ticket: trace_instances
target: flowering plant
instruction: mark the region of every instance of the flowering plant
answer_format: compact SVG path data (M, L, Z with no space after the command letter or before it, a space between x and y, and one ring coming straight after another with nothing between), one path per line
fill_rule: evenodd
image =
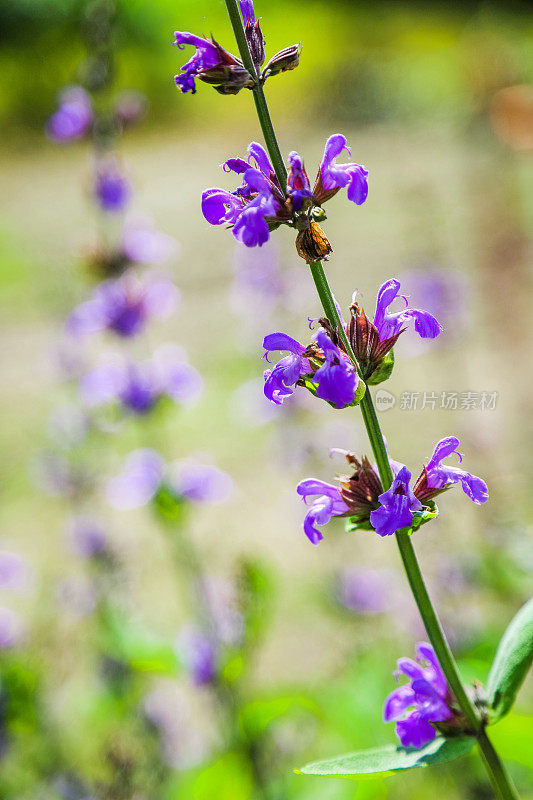
M393 365L393 347L410 320L421 338L434 339L441 333L441 325L429 312L417 309L390 312L390 304L399 297L400 283L394 278L380 287L374 318L371 322L354 298L348 325L343 321L322 265L333 249L318 223L326 219L322 204L345 186L350 200L359 205L368 197L368 171L359 164L337 164L336 160L346 147L346 138L339 133L329 137L313 188L299 154L291 152L288 171L279 147L263 89L262 51L254 32L257 26L252 0L224 0L239 50L240 60L220 52L216 43L190 39L198 48L196 56L184 67L185 78L177 78L182 89L188 90L191 75L217 80L222 93L250 88L267 148L252 142L247 160L232 157L222 164L225 171L242 175L242 184L235 190L207 189L202 196L202 211L209 224L230 226L236 239L249 247L262 246L274 230L284 224L297 230L296 249L308 266L324 311L317 334L307 347L285 333L272 333L264 339L265 356L276 350L290 353L265 373L265 396L278 406L300 386L339 409L359 404L376 463L345 453L353 473L339 478L339 487L313 479L300 482L297 492L305 499L315 497L305 517L304 531L314 545L323 538L317 526L327 524L333 516L348 517L348 530L372 529L381 537L395 536L406 574L431 643L417 645L419 664L403 658L397 665L412 681L393 692L386 701L384 719L394 721L402 747L357 753L302 768L301 773L343 776L411 768L459 757L478 744L494 788L501 798L518 798L515 788L485 730L499 706L502 714L509 709L533 656L533 603L522 610L503 639L512 642L512 656L497 654L486 693L466 689L426 588L412 542L412 534L438 514L433 499L457 483L478 506L489 499L485 481L464 470L442 464L445 458L457 453L459 441L454 435L441 440L411 489L411 473L405 465L390 459L369 388L390 378Z

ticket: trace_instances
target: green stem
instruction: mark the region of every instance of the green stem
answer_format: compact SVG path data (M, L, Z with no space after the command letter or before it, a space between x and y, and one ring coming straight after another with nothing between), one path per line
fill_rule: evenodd
M285 165L277 140L272 123L262 84L251 56L248 46L238 5L237 0L225 0L226 6L238 47L242 62L255 81L253 93L256 109L264 137L280 187L284 190L287 183L287 173Z
M406 574L430 641L449 684L464 714L476 735L485 765L497 794L504 800L518 800L518 795L497 754L484 731L483 723L463 684L458 668L428 593L409 534L397 532L396 539ZM263 89L257 78L257 74L248 48L241 18L236 0L225 0L243 64L256 80L257 84L253 90L256 109L269 153L281 186L286 185L286 170L270 116ZM393 475L385 442L374 407L370 390L368 386L360 404L364 422L375 459L383 488L387 490L393 482ZM325 314L332 325L338 332L348 353L356 365L360 376L360 369L341 322L321 261L316 261L308 264Z

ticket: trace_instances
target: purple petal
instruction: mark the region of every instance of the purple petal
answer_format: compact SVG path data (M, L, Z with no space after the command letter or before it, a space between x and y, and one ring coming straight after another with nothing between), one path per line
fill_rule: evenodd
M429 722L420 718L414 711L407 719L403 720L397 721L395 727L396 733L403 747L413 747L420 749L431 741L436 738L436 732Z
M171 484L178 494L192 502L201 503L219 504L225 502L231 494L233 489L233 481L229 475L215 466L198 464L187 460L171 464Z
M240 7L244 23L252 25L255 23L255 15L253 3L253 0L239 0Z
M159 487L163 475L164 461L156 451L149 449L141 449L133 452L127 457L123 472L108 482L107 489L108 502L114 507L120 509L130 509L139 507L146 504L153 498Z
M287 334L279 332L275 332L266 336L263 341L263 347L267 352L274 351L287 351L296 355L301 356L305 351L305 347Z
M233 232L235 239L248 247L262 246L269 238L269 229L264 217L263 210L259 207L251 207L249 206L242 211L234 225Z
M242 200L231 193L222 189L217 188L213 188L204 191L202 195L202 212L206 220L212 225L233 224L237 219L243 208L243 204Z
M384 702L383 715L383 720L387 723L396 720L403 715L408 708L414 704L414 693L409 685L405 685L396 689L388 695Z
M275 176L275 171L267 153L263 146L256 142L252 142L248 147L249 159L254 159L260 171L267 177L269 177L274 174Z

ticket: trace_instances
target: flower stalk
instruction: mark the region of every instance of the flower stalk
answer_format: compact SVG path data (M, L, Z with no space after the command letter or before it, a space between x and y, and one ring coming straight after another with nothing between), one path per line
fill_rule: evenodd
M427 590L410 537L407 533L397 532L395 536L409 584L429 638L448 682L477 739L485 765L496 793L503 800L518 800L518 794L497 753L487 736L482 719L468 695L459 673L458 668ZM273 126L262 86L259 82L246 39L237 0L225 0L226 6L243 63L257 81L253 91L257 113L267 148L281 186L286 186L287 173ZM385 443L368 386L360 404L366 430L376 462L382 485L386 492L394 480ZM309 263L311 274L325 314L331 324L338 332L361 377L361 371L342 325L321 261L317 260Z

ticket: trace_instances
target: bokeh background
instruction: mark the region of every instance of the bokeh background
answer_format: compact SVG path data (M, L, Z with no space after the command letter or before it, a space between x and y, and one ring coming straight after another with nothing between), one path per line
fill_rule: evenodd
M365 534L347 534L333 521L321 546L313 549L300 528L304 512L294 488L306 476L330 480L342 465L328 457L331 446L367 452L367 443L358 410L339 412L303 398L274 409L262 398L262 337L280 329L305 342L309 319L321 315L304 263L298 261L291 232L282 228L260 252L243 250L227 232L208 226L200 212L200 193L208 186L234 187L217 166L260 136L249 92L224 98L202 84L194 97L178 94L172 78L186 58L170 44L174 29L210 34L234 51L231 30L220 0L136 0L119 5L115 36L116 90L139 89L149 101L144 120L121 139L118 149L135 192L131 212L151 215L157 227L179 240L180 252L165 266L183 295L179 312L150 330L150 343L177 341L206 381L202 400L193 409L160 408L147 423L126 419L88 446L76 426L76 392L57 367L65 317L92 289L83 255L97 237L97 222L89 196L91 153L87 141L60 148L45 138L44 127L62 87L77 81L85 54L79 26L84 4L70 0L5 0L0 6L0 174L0 271L2 312L0 550L23 558L25 579L14 590L4 581L0 603L17 614L23 635L0 652L0 796L7 798L252 798L251 780L238 755L225 749L225 734L214 723L212 687L194 687L187 672L151 658L122 658L121 667L135 675L121 701L111 700L96 655L99 642L91 599L92 568L68 548L69 499L51 486L50 463L69 450L90 463L98 487L119 470L125 454L139 445L157 447L169 461L193 452L220 465L234 480L233 494L223 505L197 508L186 523L206 573L229 585L253 561L264 580L261 636L240 682L244 706L260 733L268 780L264 798L424 798L437 790L452 799L491 797L478 757L472 754L463 770L453 764L363 783L296 776L291 770L310 760L393 741L395 732L381 721L382 699L394 688L393 667L423 636L393 542ZM469 468L489 483L491 501L476 508L458 490L442 498L440 518L416 535L416 549L466 679L484 681L501 631L527 597L531 584L531 290L533 17L524 3L374 3L256 0L270 54L297 40L303 44L300 68L268 82L267 95L283 153L298 149L313 175L327 135L343 132L355 159L370 169L370 195L359 209L337 196L328 206L327 234L335 250L326 268L338 301L346 308L355 289L371 312L378 286L389 277L399 276L414 305L425 303L443 322L445 333L429 348L407 332L397 347L395 371L386 386L395 403L381 417L392 454L416 471L443 435L459 435ZM172 646L197 609L168 556L167 542L149 510L112 511L101 496L94 510L103 520L118 569L121 622ZM526 735L532 685L522 691L515 712L494 730L494 737L525 797L533 771ZM442 408L441 393L457 393L457 408ZM161 761L163 778L155 782L152 764ZM488 408L479 407L484 392L496 398ZM143 727L148 707L157 723Z

